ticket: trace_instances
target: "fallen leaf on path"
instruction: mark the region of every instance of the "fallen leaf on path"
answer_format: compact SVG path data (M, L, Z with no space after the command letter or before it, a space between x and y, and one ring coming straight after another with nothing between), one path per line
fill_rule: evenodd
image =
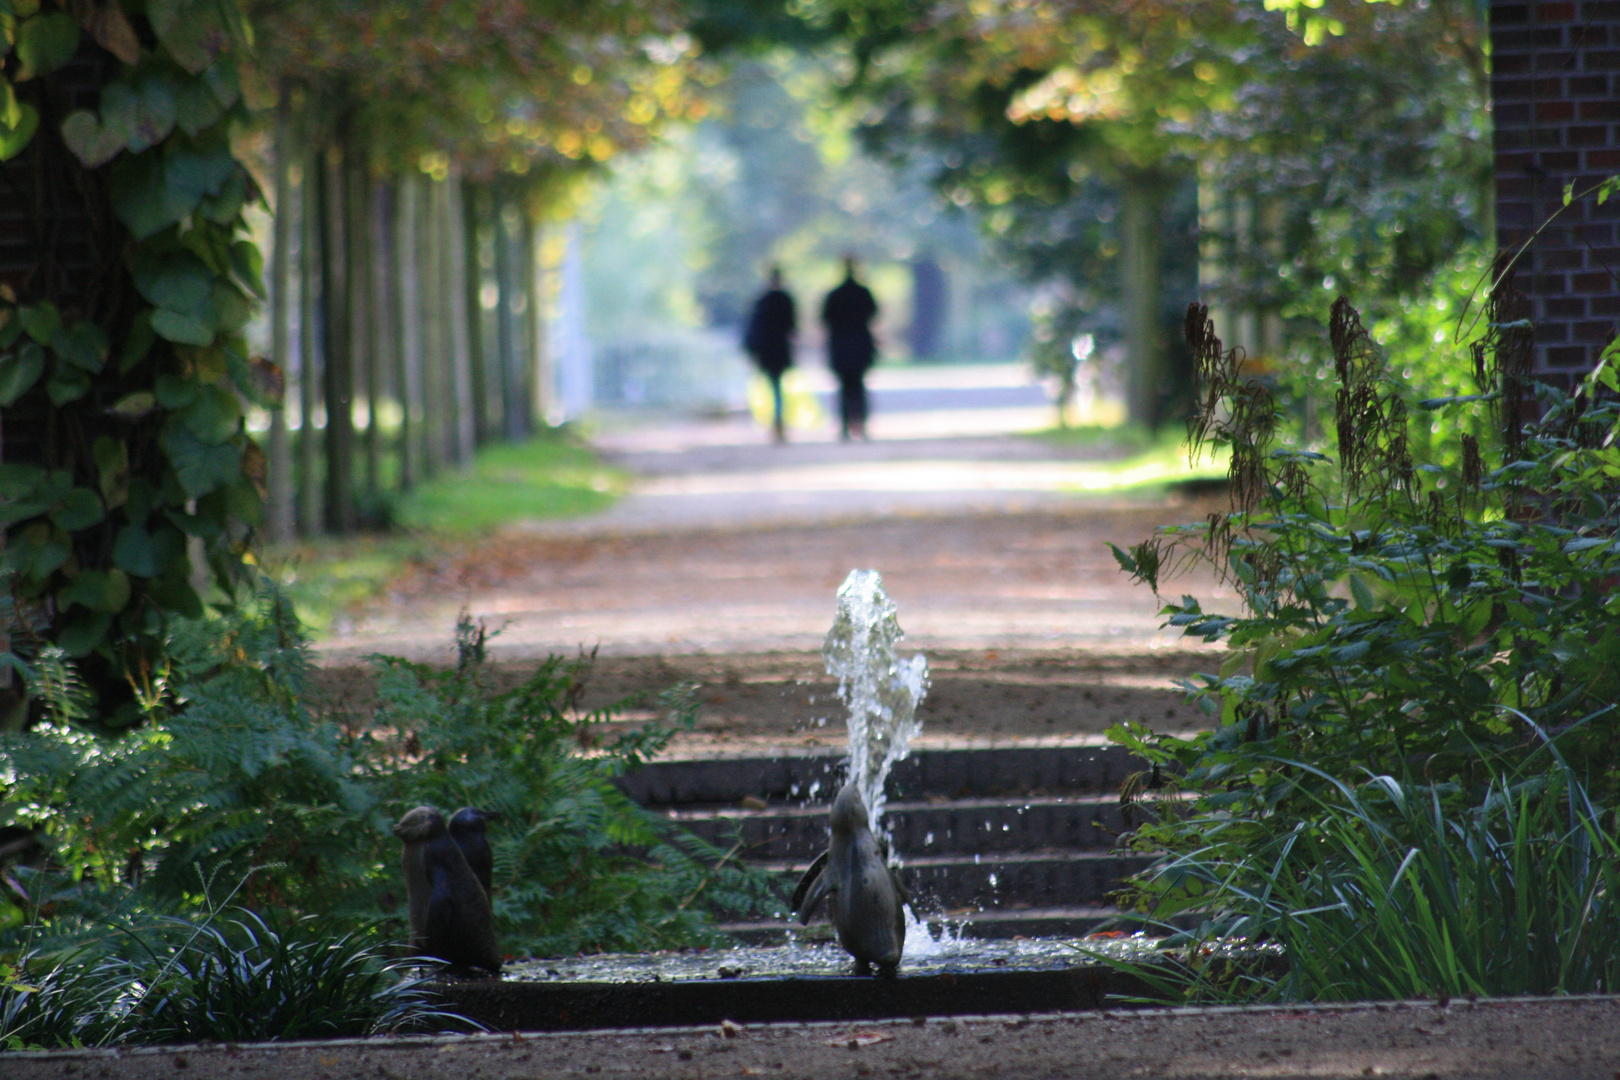
M826 1040L824 1045L855 1048L893 1040L895 1036L887 1033L872 1031L854 1032Z

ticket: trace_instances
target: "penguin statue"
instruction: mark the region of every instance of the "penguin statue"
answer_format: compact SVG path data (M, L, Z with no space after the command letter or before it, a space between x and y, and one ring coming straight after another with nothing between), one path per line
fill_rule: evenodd
M422 806L409 811L391 831L406 844L401 862L406 882L411 948L456 967L477 968L499 975L502 963L493 928L489 898L448 829L442 815L432 807Z
M896 977L904 945L905 927L904 905L911 899L870 829L868 811L854 783L840 789L829 814L829 849L816 859L800 881L792 897L792 906L801 923L807 923L821 900L826 899L839 942L855 958L855 975L871 975L874 964L880 976Z
M448 830L489 899L493 902L492 876L493 866L493 853L486 834L488 822L500 820L502 816L498 811L486 810L470 807L464 807L456 811L449 820Z

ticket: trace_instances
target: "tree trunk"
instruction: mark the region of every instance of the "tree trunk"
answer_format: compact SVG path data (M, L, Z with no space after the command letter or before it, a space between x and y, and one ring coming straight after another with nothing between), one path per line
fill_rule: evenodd
M346 218L343 194L343 159L336 145L320 155L322 205L320 220L323 289L322 336L325 347L324 385L326 406L324 511L327 530L345 536L354 530L353 468L354 450L353 402L354 382L349 292L352 275L347 273L347 258L342 225Z
M447 347L443 229L439 228L442 181L428 180L420 202L419 255L422 361L426 478L441 472L449 458L448 432L453 400L447 390L448 383L449 351Z
M470 372L474 436L475 443L481 446L490 440L498 426L498 403L491 400L499 386L490 377L489 336L485 331L485 316L481 300L483 277L482 240L484 212L490 197L490 190L483 185L464 183L461 192L462 233L463 237L465 294L468 316L467 327L471 365Z
M377 407L379 402L380 369L375 361L373 331L376 301L372 286L374 254L370 226L371 204L368 168L360 139L352 126L344 159L345 211L346 292L350 325L351 363L356 389L364 392L366 403L366 424L361 447L364 462L363 485L366 507L375 507L379 490L380 446L378 439Z
M368 179L366 187L368 203L368 230L372 239L370 247L369 278L373 299L370 327L372 351L368 393L372 397L371 421L376 447L368 446L368 457L375 453L379 475L389 452L381 416L383 411L402 406L404 396L397 375L399 366L396 360L397 296L393 287L396 279L393 268L396 256L391 218L395 209L390 186L384 181ZM386 477L378 475L378 488L385 486Z
M528 349L525 366L524 391L524 434L531 434L540 423L547 423L550 408L551 378L544 303L545 297L544 227L525 211L522 216L524 264L523 283L527 298L526 319L528 335Z
M321 294L319 218L322 199L318 150L303 156L299 203L300 247L299 301L299 367L298 376L300 411L296 494L299 529L302 535L313 536L323 533L319 463L320 446L315 417L321 406Z
M277 109L274 142L274 209L271 276L271 352L285 379L291 371L291 268L294 215L292 172L293 148L290 91L283 86ZM284 402L271 409L267 454L267 533L272 543L286 543L294 537L294 521L292 464Z
M1162 181L1154 173L1128 174L1123 180L1120 222L1122 256L1121 293L1124 316L1128 371L1127 386L1127 411L1130 420L1156 429L1160 422L1168 386L1168 358L1162 317L1161 240Z
M449 340L453 379L452 388L456 408L452 450L453 460L462 465L471 463L476 447L474 424L474 400L471 381L472 359L469 331L470 313L467 302L467 245L460 208L461 178L453 169L445 185L446 202L444 215L449 326Z
M505 402L504 436L511 441L524 435L524 388L522 351L519 343L523 328L518 324L521 291L518 286L521 276L518 255L521 244L513 235L517 224L514 201L506 191L498 189L492 217L495 243L493 255L498 291L496 322L502 395Z
M396 338L395 359L402 414L400 437L401 488L408 491L423 477L424 450L422 436L425 413L423 388L422 321L419 272L420 179L408 174L396 180L394 264L393 286L396 298L394 309Z

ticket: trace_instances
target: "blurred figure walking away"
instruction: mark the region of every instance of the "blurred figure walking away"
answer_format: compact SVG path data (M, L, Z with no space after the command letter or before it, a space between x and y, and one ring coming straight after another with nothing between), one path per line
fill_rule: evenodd
M792 340L796 330L796 309L792 297L783 287L780 267L773 266L770 271L768 288L755 303L744 338L744 346L770 383L773 399L773 437L777 443L786 441L782 382L784 372L793 365Z
M855 280L856 263L853 256L845 256L846 275L844 281L826 296L821 317L828 330L829 365L839 381L842 439L866 438L867 399L864 376L875 360L876 346L869 324L879 311L870 290Z

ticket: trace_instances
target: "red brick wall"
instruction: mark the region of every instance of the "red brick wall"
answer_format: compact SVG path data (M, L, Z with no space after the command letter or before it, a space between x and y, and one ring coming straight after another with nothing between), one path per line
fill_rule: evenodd
M1620 334L1620 196L1599 207L1590 199L1563 209L1564 188L1573 181L1577 192L1620 170L1620 0L1522 0L1493 3L1490 8L1493 55L1492 87L1495 133L1497 243L1512 252L1546 224L1516 265L1516 285L1533 299L1537 329L1537 368L1547 380L1568 385L1593 367L1602 348Z

